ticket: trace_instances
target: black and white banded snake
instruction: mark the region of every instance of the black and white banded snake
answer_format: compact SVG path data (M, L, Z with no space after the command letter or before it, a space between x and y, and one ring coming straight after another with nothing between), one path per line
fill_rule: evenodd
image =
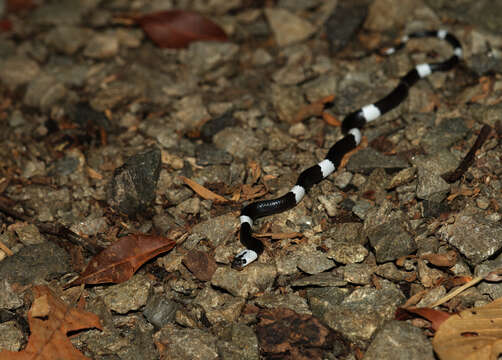
M361 131L365 124L374 120L393 109L405 100L411 87L419 80L426 77L434 72L451 70L460 60L462 56L462 46L456 37L445 30L415 32L401 38L401 42L395 46L386 50L384 54L389 55L403 47L409 39L415 38L434 37L444 40L453 47L453 55L443 62L429 63L423 63L416 66L401 78L397 87L386 96L375 103L367 105L347 115L342 122L342 132L345 136L335 143L329 150L324 160L317 164L303 171L299 176L296 183L290 191L279 198L255 202L246 206L241 210L240 221L240 240L245 249L238 253L232 261L232 268L240 270L256 260L264 250L264 244L259 240L252 236L252 225L256 219L286 211L296 206L311 188L336 170L345 154L355 149L361 141Z

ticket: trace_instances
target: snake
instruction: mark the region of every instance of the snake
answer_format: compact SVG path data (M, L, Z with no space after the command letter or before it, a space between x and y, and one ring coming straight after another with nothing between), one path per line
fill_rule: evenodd
M456 66L462 58L462 47L460 41L451 33L444 29L413 32L402 37L396 45L382 51L382 55L390 55L403 48L410 39L433 37L446 41L453 49L453 54L447 59L441 62L423 63L417 65L400 78L398 85L384 97L374 103L366 105L348 114L343 120L341 126L343 137L330 148L325 158L317 164L308 168L300 173L295 185L284 195L274 199L257 201L249 204L242 208L240 215L240 241L244 248L232 260L231 267L237 270L241 270L258 259L263 252L265 247L261 241L252 235L253 224L256 219L280 213L291 209L301 202L304 197L312 187L330 175L339 167L343 157L348 153L357 148L361 141L363 127L398 106L407 98L410 88L421 79L425 78L435 72L447 72Z

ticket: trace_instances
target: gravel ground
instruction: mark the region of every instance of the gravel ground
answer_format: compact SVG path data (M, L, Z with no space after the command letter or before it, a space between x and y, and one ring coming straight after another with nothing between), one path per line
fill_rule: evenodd
M13 29L0 34L0 211L0 335L0 349L22 350L29 336L25 318L31 303L26 294L34 284L47 284L70 299L76 290L62 290L70 277L81 271L96 250L112 243L118 237L133 233L166 235L180 241L174 250L146 263L131 279L122 284L90 286L85 289L86 309L100 316L105 330L89 330L71 338L74 345L92 359L396 359L435 359L426 321L394 321L395 310L413 296L418 306L429 306L452 289L454 277L479 275L502 265L501 179L502 60L502 5L494 1L338 0L253 1L243 0L85 0L37 1L38 6L27 11L7 14ZM228 266L241 247L237 235L239 210L256 190L264 198L274 198L288 191L301 171L322 159L331 145L342 136L339 127L329 125L318 115L298 121L298 112L310 103L335 94L328 112L337 118L383 97L414 64L450 57L451 49L436 38L412 41L406 49L385 59L371 51L411 31L441 27L453 32L463 44L465 60L452 72L434 74L414 86L407 101L363 130L368 145L350 157L346 166L312 189L303 202L290 211L257 221L256 232L276 234L263 238L267 250L259 260L239 273ZM198 11L220 25L229 36L229 42L196 42L183 49L159 49L138 28L120 21L129 13L143 14L172 8ZM483 282L446 303L446 309L457 310L488 303L502 295L502 284ZM484 124L493 129L465 174L457 182L447 183L442 175L454 170L475 142ZM184 176L233 201L217 202L200 197L183 182ZM64 227L80 235L81 245L70 243ZM453 254L453 262L440 264L430 259Z

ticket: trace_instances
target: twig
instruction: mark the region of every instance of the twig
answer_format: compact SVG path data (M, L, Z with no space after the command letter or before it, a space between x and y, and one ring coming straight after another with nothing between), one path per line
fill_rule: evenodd
M14 209L6 203L12 201L8 198L2 197L0 200L0 211L13 218L19 220L34 224L41 232L63 238L75 245L81 246L92 255L96 255L101 249L95 245L91 244L74 232L68 228L58 223L46 223L35 221L29 217L14 210Z
M453 183L460 179L463 175L473 163L475 159L475 152L481 147L488 137L492 129L489 125L484 125L480 132L480 133L474 144L464 158L453 172L447 173L442 176L445 181L449 183Z
M4 244L0 241L0 250L4 251L8 256L12 256L14 253Z

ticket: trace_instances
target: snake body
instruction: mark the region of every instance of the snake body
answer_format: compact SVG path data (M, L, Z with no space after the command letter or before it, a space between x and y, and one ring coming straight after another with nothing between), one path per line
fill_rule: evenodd
M296 183L289 192L279 198L255 202L246 206L241 210L240 221L240 240L245 249L239 252L232 261L232 267L236 269L242 269L257 259L264 250L264 245L260 240L252 236L252 230L253 222L259 218L283 212L296 206L311 188L336 170L339 166L344 155L355 149L361 141L361 130L365 125L398 106L407 98L410 88L419 80L426 77L435 72L451 70L462 58L462 48L458 39L446 30L439 30L415 32L401 38L400 43L395 46L384 51L384 54L389 55L403 47L411 39L416 38L435 37L445 41L453 47L453 55L445 61L432 63L423 63L416 66L401 78L397 86L388 95L374 103L365 106L347 115L342 122L342 132L345 136L335 143L329 150L325 158L317 164L303 171L299 176Z

